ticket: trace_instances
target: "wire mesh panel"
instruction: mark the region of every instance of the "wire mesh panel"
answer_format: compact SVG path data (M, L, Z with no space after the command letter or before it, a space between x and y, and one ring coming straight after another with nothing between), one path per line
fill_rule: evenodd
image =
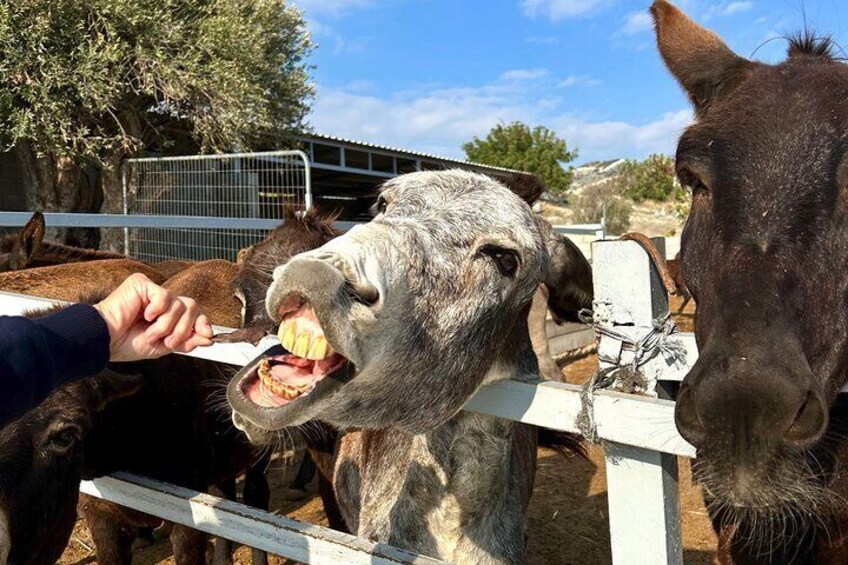
M282 219L286 205L303 212L312 206L310 166L307 156L302 151L276 151L271 152L129 159L124 164L124 212L130 214L192 216L226 218ZM258 242L268 234L265 230L209 228L199 229L131 228L125 230L126 252L143 261L154 262L172 259L203 260L216 258L234 260L239 250Z

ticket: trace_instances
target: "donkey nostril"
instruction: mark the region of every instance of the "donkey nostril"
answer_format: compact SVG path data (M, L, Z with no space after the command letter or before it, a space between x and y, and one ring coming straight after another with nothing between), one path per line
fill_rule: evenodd
M828 413L825 405L820 396L811 391L807 395L804 402L800 407L793 422L784 434L784 440L791 445L797 447L806 447L817 440L825 430L828 420Z
M688 442L697 448L703 444L706 432L704 427L697 413L694 396L690 387L684 385L678 394L675 406L675 422L679 432Z
M366 281L348 281L348 287L357 300L369 306L375 304L379 299L379 292L376 287L375 287Z
M317 256L317 258L330 264L342 273L346 281L346 286L356 300L370 306L376 303L380 298L378 289L356 270L356 268L346 259L334 253L325 252Z

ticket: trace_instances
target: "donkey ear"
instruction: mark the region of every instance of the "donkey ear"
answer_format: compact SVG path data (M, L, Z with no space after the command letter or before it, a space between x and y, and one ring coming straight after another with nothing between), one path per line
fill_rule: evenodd
M242 265L245 261L252 253L254 246L250 246L241 249L238 251L236 265Z
M701 113L715 100L729 91L743 79L747 69L754 64L735 54L721 39L717 34L696 24L680 10L665 0L656 0L650 9L655 23L658 48L668 68L686 91L697 112Z
M283 214L283 218L284 222L293 221L298 219L297 209L292 205L289 204L284 206Z
M106 408L110 402L133 395L141 388L144 383L144 376L129 374L130 375L121 374L108 370L102 373L90 381L91 393L91 408L96 412L100 412Z
M20 262L24 265L28 264L38 253L42 244L46 229L43 213L36 211L27 223L22 229L19 235L21 260Z
M509 189L527 203L532 206L541 196L547 188L543 180L535 174L525 173L513 173L495 177Z
M539 219L542 225L542 232L546 239L550 262L548 271L542 281L548 289L548 307L557 323L578 322L581 309L592 309L593 291L592 271L588 260L576 245L564 235L556 233L546 221Z

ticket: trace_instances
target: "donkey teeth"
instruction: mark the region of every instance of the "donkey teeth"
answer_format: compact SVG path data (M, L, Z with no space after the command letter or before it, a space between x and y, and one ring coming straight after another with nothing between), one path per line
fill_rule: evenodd
M278 336L283 347L291 352L294 347L295 339L297 331L297 324L296 320L289 320L281 324L278 332Z
M265 381L271 379L271 368L270 363L267 359L263 359L259 366L258 371L259 376L261 380Z
M292 353L298 357L306 358L309 352L310 348L310 336L309 332L304 332L299 334L296 339L293 347L291 350Z
M318 361L328 357L328 344L326 338L320 335L315 337L314 338L311 346L305 357L310 360Z

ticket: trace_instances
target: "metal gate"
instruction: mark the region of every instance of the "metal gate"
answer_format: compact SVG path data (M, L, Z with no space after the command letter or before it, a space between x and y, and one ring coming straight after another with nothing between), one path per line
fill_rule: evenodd
M198 216L211 218L282 219L285 207L290 206L299 211L305 211L312 207L310 162L303 151L289 150L268 152L141 158L125 160L123 172L124 214L184 216ZM254 244L266 236L267 231L220 228L146 228L125 228L125 250L128 255L150 262L172 259L203 260L217 258L234 261L239 250Z

